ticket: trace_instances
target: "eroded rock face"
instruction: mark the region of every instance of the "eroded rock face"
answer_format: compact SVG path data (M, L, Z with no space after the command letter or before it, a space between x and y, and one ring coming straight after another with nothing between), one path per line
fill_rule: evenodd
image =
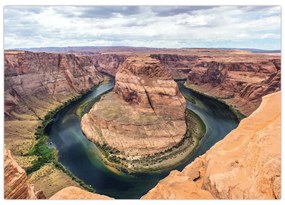
M224 100L235 107L247 116L251 114L260 105L262 97L266 95L280 90L281 87L280 80L281 75L280 70L280 60L276 59L270 59L266 60L266 55L264 60L252 57L248 59L244 57L243 62L231 62L217 61L205 62L205 58L202 62L194 64L189 73L187 80L187 84L193 89L198 91Z
M277 78L271 82L271 75L278 75L281 63L280 54L264 53L253 53L248 51L215 49L179 49L179 52L169 52L153 54L149 55L152 57L159 60L171 73L174 79L185 79L190 88L202 93L219 98L236 108L243 114L247 116L251 114L260 105L262 96L275 92L280 90L280 81L278 82Z
M251 101L257 101L262 98L262 96L275 92L279 91L281 87L281 70L277 70L279 71L273 73L265 80L260 83L256 83L250 84L244 87L241 91L240 96L247 99Z
M62 200L71 199L69 200L76 199L87 199L104 200L108 200L113 199L107 196L94 193L89 192L81 189L77 187L75 187L69 186L71 187L67 187L61 190L52 196L50 199L55 200Z
M147 57L141 58L137 58L129 57L123 64L120 70L116 75L116 83L114 89L115 93L119 95L127 102L131 104L135 104L139 107L145 109L149 109L153 110L156 115L171 118L175 112L175 118L180 120L184 120L186 106L184 97L181 94L176 83L172 78L168 70L158 63L158 61Z
M36 142L34 134L37 127L41 124L40 120L49 112L60 106L65 102L85 92L103 81L103 77L95 68L91 58L82 56L78 57L73 54L39 53L16 51L5 51L4 57L5 91L5 145L11 152L21 167L26 168L32 166L32 161L36 160L35 156L27 156L27 154ZM68 183L64 186L74 185L71 180L65 180L69 177L59 177L58 183ZM58 186L52 184L48 188L50 193L58 191ZM46 186L38 188L45 192ZM64 174L62 171L60 174Z
M97 70L110 75L115 76L117 71L120 66L125 60L127 57L127 55L121 54L99 54L95 55L90 55L91 60L92 58L93 63Z
M157 153L167 149L179 143L186 131L185 114L186 105L185 100L179 91L177 85L167 70L157 60L147 57L129 57L122 65L116 75L116 83L113 91L102 97L99 103L96 103L89 113L82 117L81 126L83 131L89 140L102 146L107 145L126 156L140 156Z
M209 83L213 86L216 86L222 83L226 80L228 73L228 71L226 67L221 63L216 62L212 61L214 62L209 63L209 67L206 72L202 78L204 83Z
M7 199L30 199L45 198L41 191L36 193L35 193L33 185L29 184L28 184L26 172L20 167L16 161L12 158L10 150L5 149L4 160L4 198Z
M162 54L151 54L150 57L160 60L160 61L162 64L164 66L169 70L171 74L174 79L187 79L189 73L193 64L198 60L198 56L196 55L188 55L170 54L166 54L160 53Z
M185 168L182 172L174 171L144 196L141 198L150 199L158 198L162 199L171 197L177 199L208 198L205 196L221 199L280 199L281 190L281 143L280 131L281 121L281 93L279 92L264 97L260 106L254 113L247 118L241 121L240 125L223 139ZM192 193L199 193L207 194L205 195L192 195ZM168 188L175 185L175 189ZM193 189L184 189L191 186Z
M72 54L62 54L38 53L15 51L9 51L4 54L5 65L4 63L5 79L5 143L14 154L23 154L19 146L23 147L23 140L34 138L32 124L35 129L36 122L41 119L50 111L69 99L73 98L90 89L94 86L99 84L103 79L102 75L95 69L92 61L87 57L77 57ZM17 122L24 121L25 128L22 123Z
M5 96L7 96L5 103L5 117L8 119L15 118L12 113L23 113L27 114L30 113L37 116L41 116L37 112L37 106L32 107L34 104L29 102L36 98L40 99L48 96L55 100L60 100L63 98L74 96L86 91L99 83L102 79L102 75L100 75L94 67L93 62L87 57L77 57L72 54L59 54L43 53L21 52L12 53L10 52L6 52L4 57L5 63ZM18 106L19 103L25 106Z

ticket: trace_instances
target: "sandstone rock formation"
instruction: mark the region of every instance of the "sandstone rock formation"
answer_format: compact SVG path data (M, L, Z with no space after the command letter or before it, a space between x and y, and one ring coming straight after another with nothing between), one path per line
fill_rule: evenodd
M113 199L107 196L94 193L88 192L79 188L70 186L72 187L67 187L61 190L52 196L50 199L54 200L58 200L75 199L87 199L104 200L108 200Z
M116 75L116 81L114 91L107 94L101 98L100 102L96 103L90 111L82 118L81 125L83 131L89 140L101 146L109 147L122 155L126 157L133 156L143 156L158 153L170 148L179 143L182 139L186 131L185 114L186 105L184 97L180 93L177 85L173 80L169 72L154 59L147 57L129 57L122 65Z
M281 191L281 146L280 142L281 111L281 93L277 92L264 97L260 106L254 113L247 118L241 121L240 125L223 139L215 145L203 155L197 158L181 172L173 171L155 187L142 197L144 199L158 199L173 198L178 199L209 198L212 196L219 199L280 199Z
M251 101L260 101L258 100L262 98L261 97L267 94L269 94L273 92L279 91L281 87L281 72L280 68L277 72L273 72L266 80L264 80L260 83L253 83L246 86L241 90L240 96L247 99Z
M116 75L116 83L114 89L115 92L127 102L132 105L136 105L140 108L145 109L149 109L146 111L154 112L158 116L171 119L175 113L174 119L181 120L183 121L185 117L185 110L186 106L184 98L178 89L178 86L172 78L170 74L158 61L148 57L144 57L138 58L134 57L130 57L125 61L120 69ZM185 128L181 130L185 133ZM181 125L185 125L184 121Z
M30 166L35 157L31 156L25 156L35 142L34 135L35 129L40 123L39 119L44 117L47 113L71 98L79 95L102 81L102 75L96 70L115 75L122 63L131 52L139 52L126 49L116 53L111 49L89 54L80 51L73 54L63 53L37 53L18 51L5 51L4 56L5 94L5 144L21 167L26 168ZM249 115L259 106L262 96L280 90L281 67L280 56L275 54L255 54L243 51L203 49L157 49L148 51L140 50L142 56L152 53L151 57L159 60L164 67L168 69L174 79L184 79L188 78L187 82L193 88L199 91L219 98L241 110L243 114ZM130 109L132 113L146 112L142 119L146 122L157 118L150 108L146 108L141 100L140 104L136 104L137 97L127 89L118 90L119 95L124 97L130 102L122 101L118 94L106 97L112 107L118 101L122 102L122 108L135 106L136 110ZM38 178L45 177L45 181L53 182L52 176L56 175L57 183L66 186L80 186L58 169L54 175L49 172ZM63 187L49 184L44 187L43 183L39 183L39 190L49 190L51 195ZM113 121L106 130L115 130L117 125L127 130L128 126L123 126ZM117 108L107 114L111 118L115 114L120 115ZM155 109L164 111L158 105ZM132 140L128 140L122 144L128 144ZM162 128L156 126L155 131ZM151 130L147 135L153 135ZM123 89L125 83L120 85Z
M171 53L167 54L151 54L150 57L160 60L161 63L169 70L171 74L174 79L187 79L189 71L191 70L192 64L198 60L198 56L196 55L186 55Z
M4 58L5 91L4 95L5 99L5 106L4 110L5 118L5 145L11 152L21 167L26 168L31 166L33 160L37 160L35 156L27 156L27 154L35 143L34 133L36 128L40 125L40 120L50 111L61 105L68 100L80 95L103 81L103 76L95 68L93 62L90 57L86 57L82 56L78 57L73 54L43 53L38 53L19 51L5 51ZM58 177L58 184L62 179L62 184L68 182L65 186L75 185L70 177L66 176ZM57 186L52 185L47 188L54 193L58 190ZM63 171L57 171L57 175L64 175ZM47 187L36 187L41 190L45 190ZM46 180L53 174L49 174Z
M102 75L95 69L92 61L86 57L77 57L71 54L60 54L38 53L15 51L13 52L7 51L4 56L5 64L5 137L5 143L12 152L16 154L21 154L19 146L23 145L23 139L30 140L28 135L33 135L33 127L36 127L36 122L44 117L47 112L55 108L65 101L81 94L94 86L99 84L103 79ZM25 127L21 127L22 123L18 123L21 121L26 123ZM24 130L27 132L22 132Z
M33 185L29 184L28 181L27 176L25 172L12 157L11 154L10 150L5 149L4 160L4 198L7 199L31 199L44 198L44 195L40 192L35 193Z
M110 75L115 76L117 71L120 66L124 61L127 57L129 55L123 54L98 54L96 55L89 55L96 69L101 72L106 73Z
M280 54L257 53L253 53L249 51L235 50L203 49L180 49L176 50L170 49L156 49L151 52L150 57L160 60L161 64L168 69L174 79L188 79L187 82L192 88L198 91L221 99L237 108L243 114L247 116L251 114L260 105L262 96L280 90L280 84L277 79L272 85L269 81L272 75L278 75L280 68ZM90 56L98 70L108 73L114 76L117 71L119 66L129 54L128 52L119 52L115 53L109 52ZM138 53L141 55L146 55L142 50Z
M165 67L169 69L172 75L176 79L187 79L187 85L193 89L198 91L223 100L240 110L242 114L248 116L261 104L261 97L276 91L280 90L280 81L278 81L278 77L280 68L280 54L256 53L252 53L248 51L232 50L204 49L182 49L175 52L170 52L151 54L150 56L159 60ZM276 74L277 76L271 83L271 76L275 76Z
M171 172L169 176L161 180L156 187L151 190L145 195L140 199L214 199L214 197L209 192L198 187L196 183L193 181L194 177L185 175L184 174L176 170Z
M280 80L280 59L268 60L260 61L262 60L250 59L254 62L229 62L219 61L201 62L194 65L190 70L186 84L191 88L200 92L219 98L236 107L242 113L247 116L250 114L260 105L262 96L278 91L281 87Z
M5 60L5 116L7 120L17 118L17 114L23 113L32 115L35 117L42 117L38 110L42 107L39 105L35 105L35 99L41 100L45 97L47 101L52 100L56 101L65 98L70 98L88 90L102 81L102 75L97 72L91 60L87 57L77 57L71 54L53 54L43 53L21 52L5 52ZM48 95L51 99L47 99Z

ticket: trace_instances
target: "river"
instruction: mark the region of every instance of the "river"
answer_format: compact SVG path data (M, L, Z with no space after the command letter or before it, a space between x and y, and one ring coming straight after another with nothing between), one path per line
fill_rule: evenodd
M139 198L146 193L158 183L158 181L168 175L171 170L164 171L160 173L145 173L134 176L115 173L108 169L100 159L97 147L92 143L88 141L82 132L80 126L80 117L76 114L83 105L88 105L85 111L91 108L94 103L99 100L101 95L111 90L115 84L112 78L108 83L102 84L92 90L81 98L65 107L56 114L53 122L47 127L46 132L49 137L50 144L58 149L58 160L77 177L95 189L97 193L120 199L134 199ZM171 168L181 170L190 163L198 156L204 153L217 142L225 137L232 129L236 128L239 122L231 111L228 106L214 99L203 96L184 87L180 81L180 91L189 95L196 101L194 102L187 101L187 108L195 112L204 122L206 126L206 133L193 153L189 156L184 163Z

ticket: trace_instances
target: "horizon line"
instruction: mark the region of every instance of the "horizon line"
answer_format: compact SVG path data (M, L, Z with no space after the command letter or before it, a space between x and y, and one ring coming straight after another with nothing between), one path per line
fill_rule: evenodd
M232 49L253 50L275 51L281 51L281 47L280 49L267 49L261 48L243 47L203 47L157 47L139 46L117 46L107 46L102 45L104 46L61 46L35 47L14 48L5 48L2 50L19 50L32 49L36 49L55 48L85 48L83 47L90 48L130 48L138 48L155 49L230 49L228 50Z

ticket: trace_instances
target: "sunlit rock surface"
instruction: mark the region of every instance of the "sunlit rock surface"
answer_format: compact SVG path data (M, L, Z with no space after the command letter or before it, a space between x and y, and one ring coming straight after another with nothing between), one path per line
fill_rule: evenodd
M159 182L158 185L148 192L142 199L164 199L168 198L183 199L188 199L213 197L219 199L279 199L281 194L281 143L280 129L281 123L281 93L277 92L264 97L260 106L254 113L247 118L241 121L240 125L223 139L215 145L203 155L198 158L180 172L176 171L172 171L169 176ZM184 187L192 187L187 189Z

